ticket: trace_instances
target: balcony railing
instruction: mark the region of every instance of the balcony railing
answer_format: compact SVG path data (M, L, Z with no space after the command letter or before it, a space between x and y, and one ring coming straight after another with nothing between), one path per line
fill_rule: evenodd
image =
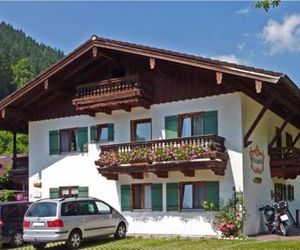
M100 108L105 109L114 110L123 108L128 110L132 107L143 106L149 106L150 104L151 90L143 82L138 75L131 75L129 76L123 77L100 81L98 82L90 83L77 86L77 90L75 99L73 99L73 105L76 107L77 111L88 110L94 110L99 111Z
M269 148L270 161L271 173L272 177L287 178L296 178L299 174L300 176L300 149L293 147L278 147L274 148Z
M137 75L131 75L133 76L129 76L120 78L116 78L108 80L105 80L88 84L81 85L77 86L77 91L76 98L86 98L105 95L132 90L141 88L141 83Z
M109 178L116 179L118 174L124 173L128 173L135 178L139 174L137 178L142 178L142 172L152 172L161 177L166 177L168 171L180 171L187 176L194 176L195 169L210 169L219 175L223 175L227 164L228 156L224 146L224 138L216 135L206 135L202 136L197 136L180 138L126 143L99 146L101 151L99 160L94 163L99 166L98 171L103 175Z
M298 161L300 164L300 149L293 147L278 147L274 148L270 148L269 151L270 158L271 162L270 166L279 165L288 165L293 163L294 164Z
M184 145L195 145L203 148L204 149L208 149L211 151L217 150L216 151L224 152L225 150L224 144L225 138L219 136L213 135L205 135L203 136L198 136L179 138L172 139L156 140L141 142L135 142L118 144L106 145L101 146L101 153L108 151L123 152L127 152L132 150L136 148L148 148L152 149L161 148L172 147L176 147Z

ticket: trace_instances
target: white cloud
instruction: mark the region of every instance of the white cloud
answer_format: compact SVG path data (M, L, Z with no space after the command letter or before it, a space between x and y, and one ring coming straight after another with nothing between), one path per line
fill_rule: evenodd
M250 12L250 8L244 8L242 9L238 10L237 9L236 14L244 15L249 13Z
M234 54L230 54L226 55L221 55L213 57L213 59L220 60L220 61L224 61L232 63L241 64L243 61L235 56Z
M283 22L280 23L274 20L269 20L267 24L264 28L261 34L264 40L264 42L270 46L270 54L274 54L285 51L300 51L300 15L295 14L288 17L284 18Z

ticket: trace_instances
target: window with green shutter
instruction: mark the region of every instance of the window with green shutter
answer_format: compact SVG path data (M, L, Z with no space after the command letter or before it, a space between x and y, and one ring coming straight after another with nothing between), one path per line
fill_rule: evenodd
M213 203L217 209L218 207L219 209L219 182L215 181L210 181L212 182L207 182L205 183L206 191L206 199L209 203Z
M178 211L179 207L179 184L177 183L167 183L167 211Z
M78 143L78 149L76 149L80 152L88 152L88 128L86 127L80 127L82 128L78 128L77 133L77 141L78 139L77 145Z
M49 151L50 155L58 154L60 153L59 140L59 131L57 130L53 130L55 131L49 131Z
M181 183L180 188L180 202L181 200L180 208L183 209L199 209L203 208L203 201L207 201L214 204L216 208L219 208L219 182L215 181L210 181L212 182L193 182Z
M90 126L90 142L97 142L97 127L95 126Z
M178 130L177 128L178 124L178 119L177 115L173 116L169 116L165 117L165 133L166 139L178 138Z
M49 196L51 199L55 199L60 197L59 188L50 188L49 191Z
M86 198L89 197L89 188L87 187L79 187L78 190L78 197L82 198Z
M121 185L121 211L130 211L131 209L131 189L130 185Z
M218 116L217 111L209 111L204 113L204 134L213 134L218 135Z
M152 210L155 211L162 211L162 184L152 184L151 187L152 203Z

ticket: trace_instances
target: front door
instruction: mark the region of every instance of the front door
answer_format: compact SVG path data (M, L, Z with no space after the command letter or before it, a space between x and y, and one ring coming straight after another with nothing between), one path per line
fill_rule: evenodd
M99 231L100 235L108 235L113 234L115 233L118 221L113 215L111 207L105 203L101 201L96 201L96 205L98 209L99 226L100 230Z

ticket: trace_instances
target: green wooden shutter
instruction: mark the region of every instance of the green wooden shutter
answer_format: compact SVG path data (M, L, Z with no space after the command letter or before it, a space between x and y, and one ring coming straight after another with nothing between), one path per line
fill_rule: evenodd
M81 152L88 152L88 128L86 127L82 127L77 130L78 141L77 144L78 144L78 148L77 150Z
M107 125L108 127L108 141L114 141L114 124L109 124Z
M130 211L131 209L131 190L130 185L121 185L121 211Z
M167 211L178 211L179 207L179 198L178 200L179 194L179 184L177 183L167 183Z
M162 211L162 184L152 184L151 187L152 203L152 210L155 211Z
M95 126L90 126L90 142L97 142L97 127Z
M49 131L49 151L50 155L57 154L61 153L60 152L59 141L59 131L57 130L53 130L55 131Z
M59 196L59 189L57 188L50 188L49 191L49 197L52 199L59 198L60 194Z
M177 129L178 123L178 119L177 115L173 116L169 116L165 117L165 133L166 139L178 138Z
M217 111L209 111L204 113L204 134L213 134L217 135L218 133L218 118Z
M219 207L219 182L215 182L213 181L211 182L206 182L206 199L209 203L213 203L218 209Z
M89 197L89 188L87 187L79 187L78 190L78 197L85 198Z

